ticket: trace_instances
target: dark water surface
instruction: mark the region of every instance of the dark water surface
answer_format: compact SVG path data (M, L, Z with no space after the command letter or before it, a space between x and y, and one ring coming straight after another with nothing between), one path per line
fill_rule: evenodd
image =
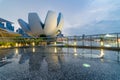
M63 48L47 47L36 47L38 48L32 47L34 48L20 48L8 49L4 49L0 50L0 80L120 80L120 65L118 61L119 61L119 52L115 51L94 50L86 49L67 48ZM100 54L104 54L104 58L99 58Z

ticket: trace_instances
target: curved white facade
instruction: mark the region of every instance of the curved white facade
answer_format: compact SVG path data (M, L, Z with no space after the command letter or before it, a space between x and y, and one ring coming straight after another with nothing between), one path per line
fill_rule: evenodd
M38 15L36 14L38 13L29 13L28 18L28 24L24 21L22 19L18 19L18 21L23 30L29 35L32 36L40 36L41 34L45 34L43 35L54 37L59 34L58 32L62 30L63 24L64 23L62 14L60 12L58 16L57 16L55 12L51 11L48 11L45 21L45 23L43 24Z
M44 32L46 35L54 35L55 31L57 27L57 15L54 13L56 12L48 11L45 21Z
M34 37L34 35L37 36L40 34L43 34L42 25L42 23L37 14L38 13L29 13L28 18L28 20L31 31L33 35Z

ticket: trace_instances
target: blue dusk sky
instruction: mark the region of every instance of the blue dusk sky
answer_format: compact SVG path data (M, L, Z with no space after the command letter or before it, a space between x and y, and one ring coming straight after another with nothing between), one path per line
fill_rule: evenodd
M42 21L43 23L44 21L48 10L51 10L57 13L57 15L60 11L63 14L64 18L64 24L63 29L62 31L64 35L74 35L91 34L96 34L107 33L111 33L120 32L120 0L0 0L0 17L11 21L14 22L15 29L18 29L16 28L20 27L17 21L20 18L27 22L28 22L28 13L31 12L36 12L39 16Z

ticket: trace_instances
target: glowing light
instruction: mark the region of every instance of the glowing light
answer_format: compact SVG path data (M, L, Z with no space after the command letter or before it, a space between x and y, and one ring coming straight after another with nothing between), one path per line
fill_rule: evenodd
M120 43L120 39L118 39L119 44ZM116 40L116 42L117 42L117 41Z
M3 44L1 47L4 48Z
M56 54L57 52L57 48L55 46L54 51Z
M4 46L6 45L2 45L1 47L0 45L0 48L10 48L11 46L10 45Z
M35 44L36 43L32 42L32 46L35 46Z
M107 44L103 46L107 47L111 47L111 45Z
M74 45L77 45L77 43L78 42L74 41Z
M75 46L74 51L74 55L77 56L78 55L77 52L77 48Z
M27 43L24 45L29 46Z
M21 47L22 45L23 44L19 43L18 46Z
M103 41L101 41L100 44L102 47L104 45Z
M10 48L12 46L9 45L6 47Z
M56 45L56 42L54 42L54 45Z
M34 49L33 47L32 52L35 52L35 48Z
M73 54L76 56L79 54L75 53Z
M18 47L18 43L16 43L16 47Z
M4 46L4 48L7 48L7 46Z
M90 67L92 67L88 64L84 63L83 66L87 68Z
M18 48L16 48L15 51L15 55L18 55Z

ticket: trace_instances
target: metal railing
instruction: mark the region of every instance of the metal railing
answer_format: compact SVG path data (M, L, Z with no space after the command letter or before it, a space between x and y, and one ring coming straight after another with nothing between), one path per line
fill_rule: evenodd
M120 46L119 47L120 43L120 33L113 33L109 34L104 34L90 35L76 36L70 36L66 37L67 39L68 40L64 43L71 45L81 46L85 47L89 46L90 47L99 47L114 48L118 48L119 50Z
M58 44L64 46L71 46L86 47L102 47L111 48L115 48L119 49L120 48L119 44L120 46L120 33L110 33L108 34L102 34L90 35L74 36L57 37L41 37L37 38L23 37L0 37L0 48L7 46L9 47L13 47L17 46L15 47L30 46L41 46L45 45L45 46L49 45L53 44L51 45L57 46Z

